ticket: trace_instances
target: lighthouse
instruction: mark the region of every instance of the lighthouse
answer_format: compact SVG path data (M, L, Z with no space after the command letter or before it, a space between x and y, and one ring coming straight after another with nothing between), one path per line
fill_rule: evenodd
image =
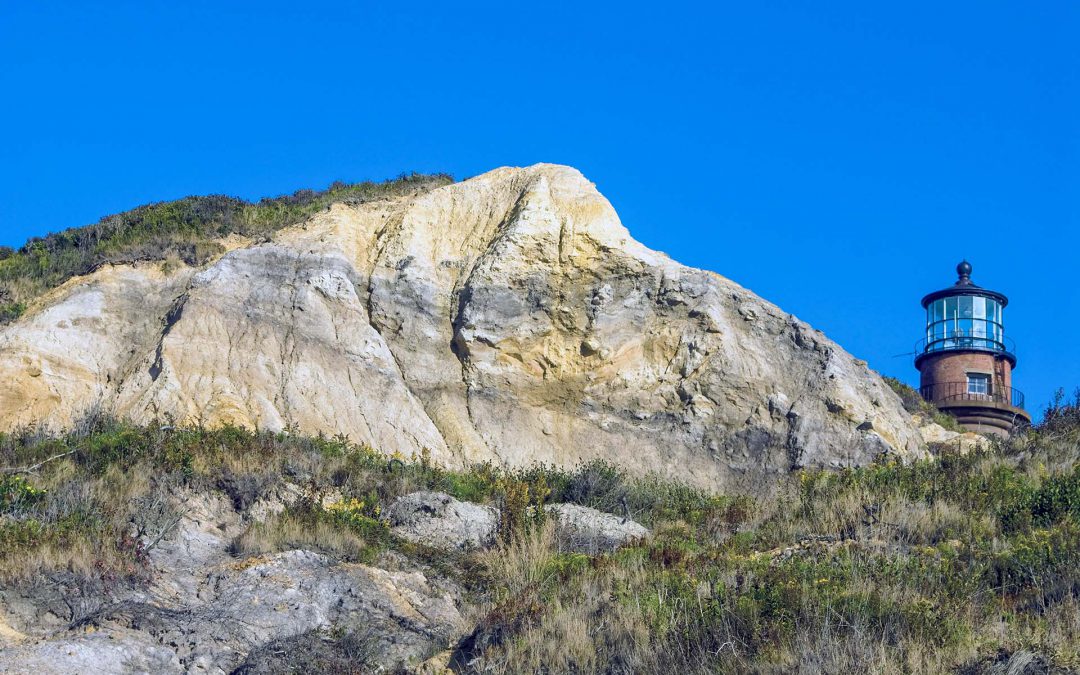
M972 265L965 260L956 266L958 278L954 285L928 294L921 301L927 317L925 335L916 348L915 366L920 372L920 393L924 399L956 417L963 427L971 431L1005 436L1019 426L1029 424L1031 419L1025 410L1023 394L1012 386L1012 374L1017 362L1013 342L1006 337L1003 313L1009 301L1004 294L979 287L971 281Z

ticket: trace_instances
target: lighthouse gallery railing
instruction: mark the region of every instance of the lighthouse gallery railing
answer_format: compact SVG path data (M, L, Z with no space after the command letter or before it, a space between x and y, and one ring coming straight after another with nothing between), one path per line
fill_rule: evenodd
M920 387L919 393L925 400L935 403L955 403L971 401L1002 403L1018 408L1024 408L1024 395L1020 390L1010 387L993 387L989 393L976 393L969 391L969 386L967 382L940 382Z

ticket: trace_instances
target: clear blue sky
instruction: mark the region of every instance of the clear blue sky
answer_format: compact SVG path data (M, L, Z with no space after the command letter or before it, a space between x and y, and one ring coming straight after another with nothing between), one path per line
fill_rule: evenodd
M687 264L719 271L819 328L881 372L917 381L908 353L922 331L921 295L954 281L953 265L964 255L975 264L975 282L1008 293L1007 332L1018 342L1020 363L1014 380L1037 413L1056 389L1080 386L1080 4L1072 0L1037 2L745 2L582 5L578 3L146 2L6 2L0 6L0 244L19 245L29 236L90 222L138 204L192 194L225 193L251 198L411 171L447 171L461 179L498 166L553 162L576 165L608 196L635 237Z

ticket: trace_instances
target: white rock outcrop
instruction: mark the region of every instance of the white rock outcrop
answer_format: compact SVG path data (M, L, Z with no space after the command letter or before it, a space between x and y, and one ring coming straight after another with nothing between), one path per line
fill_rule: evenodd
M614 551L622 546L648 537L650 533L648 529L635 521L576 504L562 503L545 505L544 509L555 522L557 541L562 549L593 555L600 553Z
M17 322L0 330L0 429L35 423L66 426L93 409L143 421L237 425L340 434L407 457L428 449L435 461L453 465L489 460L518 466L538 462L567 466L597 458L719 489L750 489L797 465L836 466L866 462L884 451L907 457L923 453L920 434L896 397L876 374L813 328L718 274L685 267L633 240L606 199L576 169L538 164L527 168L504 168L421 195L360 205L340 204L266 242L237 247L201 268L166 271L156 263L107 266L52 291Z
M976 450L985 450L991 446L991 440L985 436L972 432L960 432L948 430L918 414L915 418L920 424L918 428L921 436L929 449L935 449L939 451L945 447L963 454Z
M492 507L460 501L445 493L424 491L412 493L399 498L387 509L386 516L393 533L409 541L440 549L466 551L488 547L494 543L499 528L499 511Z

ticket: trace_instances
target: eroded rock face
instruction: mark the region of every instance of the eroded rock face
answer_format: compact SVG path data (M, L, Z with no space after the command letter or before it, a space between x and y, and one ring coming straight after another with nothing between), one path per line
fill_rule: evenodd
M233 672L238 666L274 652L273 646L300 640L318 641L322 631L341 631L358 637L364 661L349 664L363 671L414 665L459 639L469 628L459 609L460 594L447 579L430 580L417 569L388 570L375 566L338 562L312 551L296 550L238 559L229 554L230 543L252 511L241 516L220 494L186 495L184 516L163 543L150 551L154 580L147 586L137 585L107 593L98 588L67 622L51 620L49 593L35 592L30 598L20 618L23 631L12 637L0 636L0 673L130 673ZM72 607L72 594L64 590L64 605ZM10 597L3 605L10 615L13 604Z
M884 451L910 457L922 453L919 432L881 379L816 330L721 276L680 265L632 240L610 205L574 168L539 164L525 169L501 169L415 197L356 206L338 205L266 243L238 247L202 268L163 272L159 264L107 267L57 289L0 336L0 428L41 421L67 425L92 408L147 422L159 419L344 434L382 450L410 456L428 448L433 460L452 465L491 460L517 466L540 462L566 466L597 457L719 490L747 490L770 483L773 475L801 465L836 466L866 462Z
M76 673L187 672L231 672L254 648L321 629L353 627L371 633L370 658L374 664L419 663L431 651L459 638L468 627L452 601L431 588L422 573L389 572L375 567L332 562L317 553L296 550L231 565L210 573L206 580L208 600L187 605L132 601L103 609L93 623L43 641L0 650L0 672Z

